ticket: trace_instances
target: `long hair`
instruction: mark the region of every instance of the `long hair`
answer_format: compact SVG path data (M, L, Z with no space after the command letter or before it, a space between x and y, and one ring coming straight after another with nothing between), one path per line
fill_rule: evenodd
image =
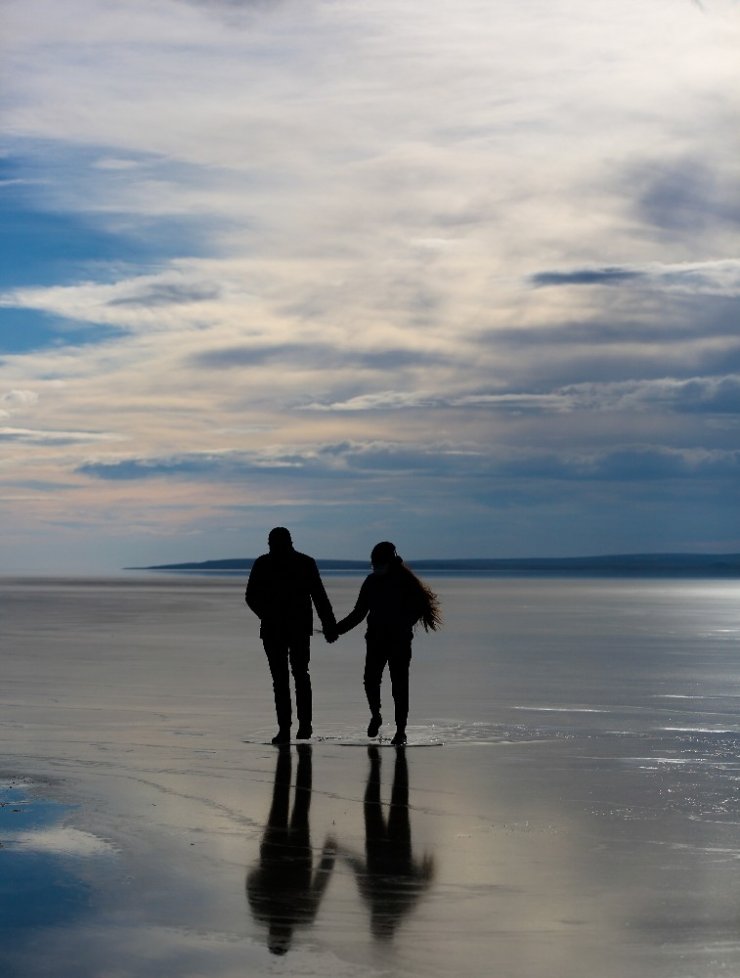
M442 624L441 608L436 593L411 570L397 553L395 545L389 541L383 541L375 545L371 553L371 562L374 567L387 566L390 573L398 575L407 586L419 611L419 620L426 631L436 631Z

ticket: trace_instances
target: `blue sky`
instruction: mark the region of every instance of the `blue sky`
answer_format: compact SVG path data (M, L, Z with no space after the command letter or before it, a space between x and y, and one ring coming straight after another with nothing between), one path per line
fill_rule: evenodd
M391 538L406 556L549 556L615 552L740 550L740 329L740 125L740 5L734 0L604 0L457 0L67 0L7 0L0 15L0 222L0 572L114 570L124 565L257 554L271 525L289 525L298 546L319 556L364 557L378 539Z

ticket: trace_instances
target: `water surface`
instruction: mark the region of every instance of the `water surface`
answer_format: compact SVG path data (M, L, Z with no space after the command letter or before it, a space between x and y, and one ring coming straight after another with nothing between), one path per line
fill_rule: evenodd
M366 749L361 629L330 646L314 638L315 736L311 746L279 752L266 743L275 730L269 679L254 620L243 604L243 582L233 579L135 578L90 582L4 580L0 595L3 630L0 771L7 780L26 778L41 821L21 829L0 812L0 871L20 882L0 889L0 910L22 922L23 941L0 946L5 973L34 976L166 976L323 975L606 976L707 977L740 972L739 912L740 902L740 710L740 584L731 581L432 579L443 601L445 630L414 640L410 749ZM338 615L351 609L361 579L331 576L326 582ZM46 902L24 897L42 887Z

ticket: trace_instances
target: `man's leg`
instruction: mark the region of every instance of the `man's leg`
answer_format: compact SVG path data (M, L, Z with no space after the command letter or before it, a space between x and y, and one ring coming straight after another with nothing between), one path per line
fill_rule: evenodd
M298 737L302 739L312 736L312 688L309 670L310 656L310 637L306 636L290 641L290 665L295 684L297 713L299 725Z
M263 638L263 643L267 657L273 683L274 699L278 725L278 738L284 741L289 740L292 717L292 711L288 661L289 657L288 643L283 640L271 638Z

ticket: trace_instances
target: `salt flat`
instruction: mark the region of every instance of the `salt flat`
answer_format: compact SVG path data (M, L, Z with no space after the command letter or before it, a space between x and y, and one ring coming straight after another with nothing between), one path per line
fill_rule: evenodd
M732 582L642 582L439 579L447 625L441 635L417 637L412 672L411 747L404 751L365 746L361 678L362 636L354 633L332 647L314 639L315 738L280 751L265 743L274 732L269 677L239 580L145 579L110 581L3 581L0 789L1 967L12 977L322 975L606 976L708 976L740 972L737 912L740 899L739 699L740 587ZM359 579L328 578L328 590L339 612L351 606Z

